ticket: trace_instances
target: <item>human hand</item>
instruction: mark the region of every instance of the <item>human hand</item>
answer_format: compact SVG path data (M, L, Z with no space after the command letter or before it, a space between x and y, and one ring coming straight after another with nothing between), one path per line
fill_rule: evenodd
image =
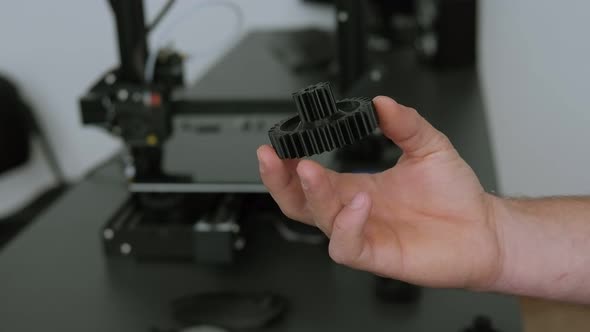
M403 150L403 155L394 167L378 174L344 174L329 170L310 160L280 160L271 146L262 146L257 150L263 182L284 213L290 218L319 227L330 239L329 255L338 263L384 276L430 287L454 287L484 289L490 286L500 273L502 262L501 240L493 216L493 198L485 192L471 168L459 155L445 135L435 129L413 109L398 104L388 97L378 97L374 99L383 133Z

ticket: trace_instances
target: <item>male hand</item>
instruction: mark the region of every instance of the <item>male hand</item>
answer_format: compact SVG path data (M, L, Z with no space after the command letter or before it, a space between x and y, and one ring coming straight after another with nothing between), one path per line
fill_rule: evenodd
M413 109L398 104L388 97L378 97L374 99L383 133L403 150L403 155L394 167L378 174L343 174L329 170L310 160L280 160L271 146L265 145L258 149L261 176L265 185L284 213L290 218L319 227L330 239L329 255L338 263L384 276L426 286L485 289L491 285L501 272L503 252L492 209L493 199L485 192L473 171L459 155L445 135L435 129Z

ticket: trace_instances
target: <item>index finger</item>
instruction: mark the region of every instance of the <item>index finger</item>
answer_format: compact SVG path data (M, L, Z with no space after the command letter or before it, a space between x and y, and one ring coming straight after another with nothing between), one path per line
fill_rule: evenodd
M334 189L330 175L330 171L317 163L309 160L305 160L300 162L296 169L302 184L303 191L307 200L307 207L315 225L319 228L329 237L331 236L333 222L343 206L338 195Z
M260 172L263 183L286 216L292 219L307 223L311 223L310 218L305 208L305 197L301 187L300 180L297 174L296 169L299 160L281 160L277 155L274 149L268 145L263 145L257 150Z

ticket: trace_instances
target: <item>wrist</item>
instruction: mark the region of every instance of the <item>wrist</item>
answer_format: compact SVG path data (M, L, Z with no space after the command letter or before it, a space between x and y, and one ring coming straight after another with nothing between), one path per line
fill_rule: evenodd
M495 280L490 286L490 291L501 292L506 291L508 286L511 282L509 280L509 276L512 275L510 263L510 250L511 244L509 243L511 240L510 234L513 230L512 219L510 210L512 209L510 201L507 199L496 196L493 196L493 208L494 224L496 228L500 258L500 262Z
M486 214L485 218L486 224L494 235L494 241L496 256L490 262L489 272L485 279L474 289L478 291L486 291L497 292L502 291L502 286L505 282L506 276L510 274L507 259L507 240L506 235L510 228L507 216L509 214L508 210L509 201L495 195L486 193L485 198Z
M553 297L550 293L556 289L548 289L547 276L553 275L556 267L551 265L559 265L558 251L551 248L554 243L544 236L551 234L543 229L543 224L535 216L539 211L529 205L535 201L503 198L492 195L491 212L497 235L500 256L497 273L495 277L486 290L488 291L518 295Z

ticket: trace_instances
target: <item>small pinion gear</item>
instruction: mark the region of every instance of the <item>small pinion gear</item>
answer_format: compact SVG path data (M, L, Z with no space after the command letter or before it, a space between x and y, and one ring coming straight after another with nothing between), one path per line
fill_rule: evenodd
M298 111L298 115L282 121L271 128L269 132L269 137L272 145L281 159L290 159L306 157L340 148L346 145L352 144L372 134L378 126L378 119L372 101L367 98L352 98L335 101L330 83L325 82L310 86L292 94Z

